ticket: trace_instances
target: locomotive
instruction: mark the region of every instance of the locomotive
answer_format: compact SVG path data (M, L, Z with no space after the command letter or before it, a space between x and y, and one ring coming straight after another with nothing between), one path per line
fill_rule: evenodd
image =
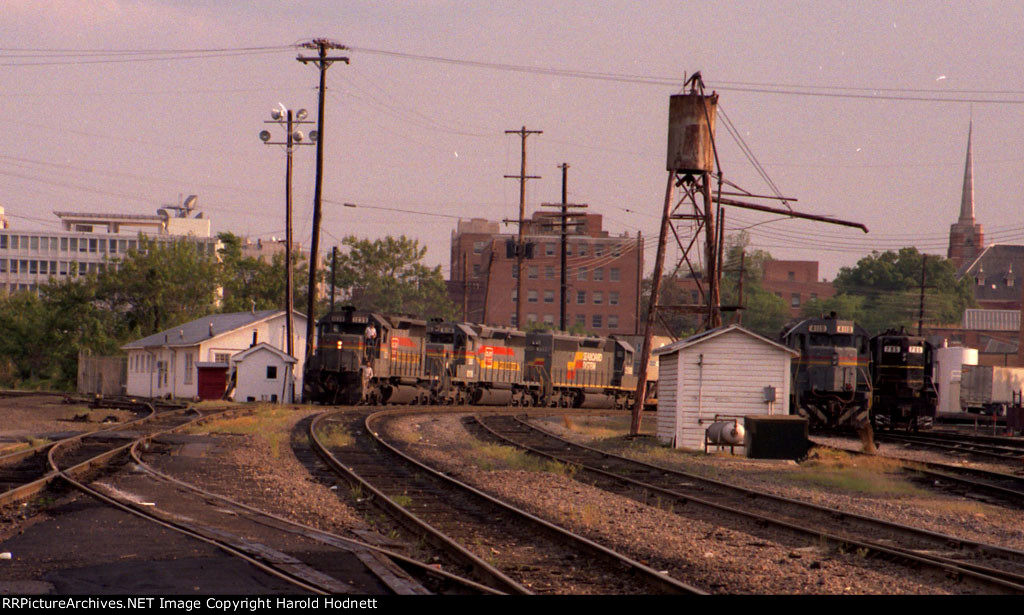
M909 334L902 329L898 330L891 329L870 339L873 400L872 417L876 428L905 429L915 431L932 427L936 412L937 394L933 381L933 347L925 338Z
M623 408L632 403L638 381L633 373L633 348L628 342L613 337L585 337L547 331L525 332L510 328L437 320L425 320L361 311L348 307L326 314L317 324L317 345L304 370L304 399L323 404L460 404L600 408Z
M837 319L834 313L828 317L802 320L782 333L782 342L800 352L800 357L793 360L791 409L808 418L813 428L858 428L870 421L875 428L906 429L914 430L931 428L934 420L937 398L932 380L933 348L923 337L911 335L904 330L890 330L870 338L864 329L852 321Z
M784 330L780 338L784 344L800 352L800 356L792 360L791 410L808 418L811 426L825 428L855 427L866 423L869 419L872 400L869 372L869 339L865 330L852 321L837 319L833 313L830 317L805 319Z

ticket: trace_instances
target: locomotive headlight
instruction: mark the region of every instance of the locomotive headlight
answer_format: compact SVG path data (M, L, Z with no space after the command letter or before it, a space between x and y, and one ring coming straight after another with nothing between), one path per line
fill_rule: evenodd
M343 344L344 343L340 340L338 340L336 344L336 348L341 351Z

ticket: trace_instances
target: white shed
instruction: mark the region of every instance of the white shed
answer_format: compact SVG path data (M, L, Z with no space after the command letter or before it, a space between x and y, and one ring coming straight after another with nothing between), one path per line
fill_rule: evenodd
M660 362L658 387L657 436L660 442L679 448L703 449L706 429L716 421L755 415L785 415L790 413L789 402L791 360L798 352L736 325L714 329L662 347L654 351Z
M260 343L233 356L231 362L234 371L235 385L234 400L243 402L262 401L286 403L292 403L295 398L295 380L294 369L297 359L266 343Z

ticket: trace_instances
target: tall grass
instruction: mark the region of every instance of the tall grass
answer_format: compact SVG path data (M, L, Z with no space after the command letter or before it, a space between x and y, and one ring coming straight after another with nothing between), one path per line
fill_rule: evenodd
M571 476L577 469L573 466L540 458L522 451L513 447L497 444L480 442L470 449L469 454L478 468L488 471L499 470L517 470L535 472L547 472Z
M288 424L294 413L294 409L290 406L283 406L275 404L256 404L250 411L243 415L216 419L188 429L188 433L218 433L244 435L251 435L265 442L269 447L272 456L276 458L280 455L282 443L288 441Z

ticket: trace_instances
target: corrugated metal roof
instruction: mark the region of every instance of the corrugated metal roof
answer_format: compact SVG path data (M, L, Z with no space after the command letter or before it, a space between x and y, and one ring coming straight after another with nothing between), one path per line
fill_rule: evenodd
M967 309L964 313L962 324L964 329L982 331L1020 331L1020 310L971 309Z
M224 314L212 314L178 326L123 345L122 349L137 349L156 346L192 346L211 338L258 322L277 314L284 314L284 310L264 310L255 312L240 312ZM306 319L303 314L294 311L296 319Z

